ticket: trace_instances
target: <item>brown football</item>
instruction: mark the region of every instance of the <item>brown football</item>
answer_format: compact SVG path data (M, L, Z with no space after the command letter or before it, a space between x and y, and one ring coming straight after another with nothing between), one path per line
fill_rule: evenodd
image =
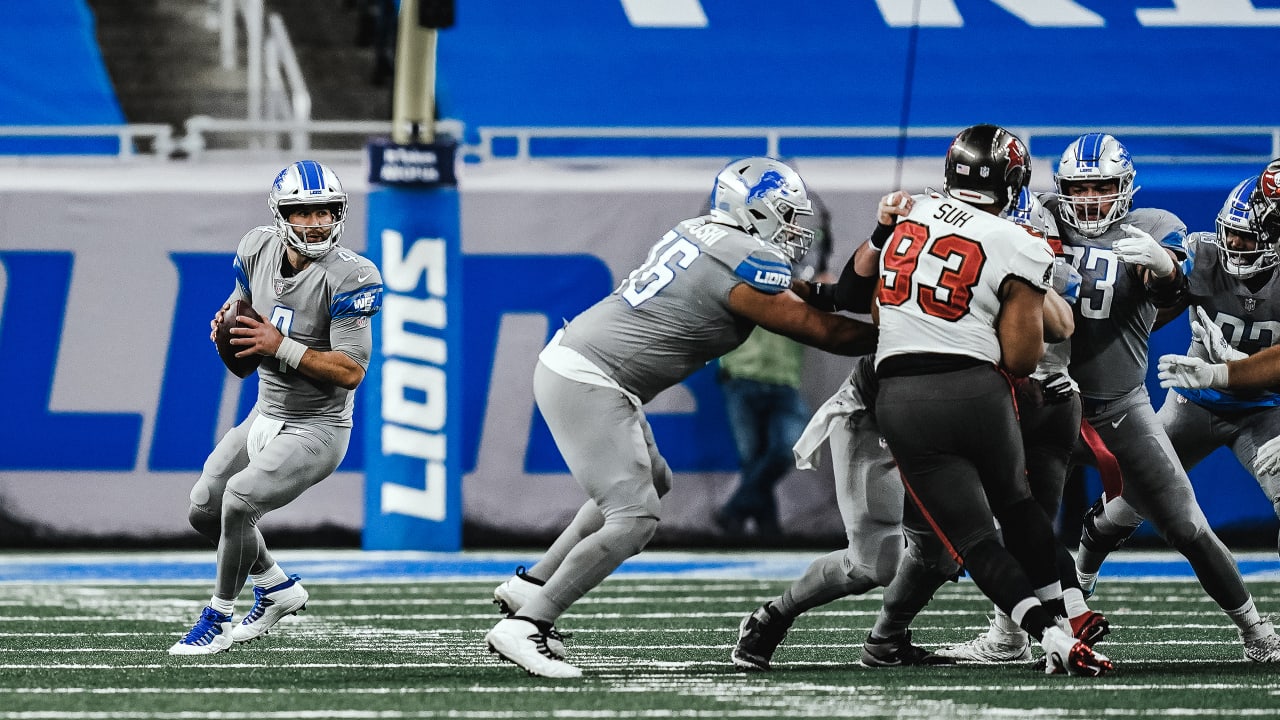
M231 333L231 328L243 326L237 321L237 316L246 316L261 322L261 317L246 300L235 300L223 315L215 333L215 342L219 354L223 362L230 371L238 377L243 378L255 371L264 356L256 354L244 357L236 357L236 353L243 350L242 346L231 345L230 340L234 337Z

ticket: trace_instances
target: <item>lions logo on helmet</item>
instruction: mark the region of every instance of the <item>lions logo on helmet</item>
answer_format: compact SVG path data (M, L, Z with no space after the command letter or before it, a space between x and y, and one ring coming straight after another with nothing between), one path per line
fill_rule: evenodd
M711 199L711 214L716 221L736 226L775 246L794 263L802 259L816 237L815 231L796 223L798 217L814 215L813 206L803 182L794 170L777 160L763 157L754 157L731 162L717 176Z
M1113 136L1103 133L1088 133L1077 138L1063 153L1053 178L1064 210L1062 219L1086 237L1096 237L1127 215L1131 207L1133 194L1139 189L1133 185L1136 175L1128 149ZM1096 192L1080 195L1075 192L1081 183L1090 183L1096 186L1114 184L1114 189L1108 188L1109 192Z
M268 203L275 219L276 232L285 244L304 256L313 259L323 257L337 244L342 233L348 199L337 176L333 171L316 161L304 160L296 162L281 170L274 180L268 199ZM299 206L322 206L329 210L333 217L333 222L319 228L328 232L322 241L308 242L306 238L306 228L288 222L287 217Z

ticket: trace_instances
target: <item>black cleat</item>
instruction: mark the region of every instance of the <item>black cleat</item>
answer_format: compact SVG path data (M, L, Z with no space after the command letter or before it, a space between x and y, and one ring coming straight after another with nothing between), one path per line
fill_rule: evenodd
M883 667L941 665L953 665L956 661L951 658L940 656L924 648L911 643L911 632L907 631L902 635L895 638L884 639L874 638L870 633L864 643L861 658L862 664L869 667Z
M771 669L770 665L773 654L782 641L794 619L783 617L767 603L744 618L741 623L738 641L731 653L731 660L738 669L750 671L766 671Z

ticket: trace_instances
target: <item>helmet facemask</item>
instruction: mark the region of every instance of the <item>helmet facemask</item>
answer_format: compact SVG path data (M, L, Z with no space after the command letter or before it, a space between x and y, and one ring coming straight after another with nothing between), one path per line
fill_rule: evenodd
M1062 156L1054 178L1060 200L1064 208L1063 221L1087 237L1097 237L1126 216L1131 208L1133 195L1138 189L1133 185L1136 175L1128 150L1110 134L1092 133L1080 137L1068 147ZM1110 192L1078 196L1070 192L1084 182L1095 183L1115 182L1115 189Z
M806 255L816 236L815 231L797 222L802 217L814 215L813 205L798 174L783 163L769 158L748 158L731 163L718 174L712 196L712 213L720 220L727 218L735 225L776 247L794 263Z
M1254 176L1238 184L1230 193L1219 212L1215 221L1216 231L1215 243L1220 249L1219 257L1224 270L1230 275L1240 278L1247 278L1274 267L1280 263L1280 255L1276 251L1275 245L1261 242L1257 234L1250 226L1250 198L1257 184L1258 177ZM1242 244L1250 245L1252 249L1241 249Z
M339 241L343 228L348 203L347 197L335 173L318 162L308 160L295 162L277 175L269 195L268 203L275 219L276 233L285 244L305 257L317 259L327 254ZM291 224L287 219L292 209L325 205L331 212L334 222L319 226ZM317 229L327 229L328 233L323 241L307 242L306 233Z

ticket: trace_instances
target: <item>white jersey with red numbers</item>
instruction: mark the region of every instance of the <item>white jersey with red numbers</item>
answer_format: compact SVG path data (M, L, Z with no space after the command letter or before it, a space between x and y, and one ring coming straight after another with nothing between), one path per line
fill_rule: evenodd
M1053 254L1048 244L1009 221L955 199L929 195L917 195L912 212L899 220L880 257L880 285L878 289L880 332L876 363L896 355L931 354L964 355L998 364L1002 355L994 326L1001 306L999 290L1010 275L1046 292L1051 287Z

